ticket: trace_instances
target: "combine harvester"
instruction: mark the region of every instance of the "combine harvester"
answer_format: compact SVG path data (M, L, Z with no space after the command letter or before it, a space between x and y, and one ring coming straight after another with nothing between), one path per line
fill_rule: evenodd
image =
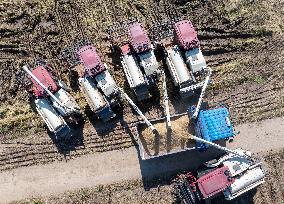
M111 27L108 31L110 40L112 42L112 46L118 46L121 53L121 63L129 85L134 92L139 102L150 97L148 87L155 84L155 80L158 73L159 63L158 63L154 53L154 48L142 24L137 22L131 22L129 23L125 23L120 26L115 26ZM124 35L127 29L127 40L122 42L117 42L120 41L116 39L123 38ZM119 29L123 31L122 32L118 32Z
M74 46L76 47L71 49L75 57L78 61L73 62L74 66L79 64L83 65L83 71L81 66L77 66L77 70L79 74L79 82L81 89L84 94L87 101L91 109L98 117L104 121L107 121L115 117L115 114L111 108L119 104L120 92L113 78L109 72L106 64L103 64L101 59L97 52L95 47L91 44L83 41ZM67 56L65 53L65 60L67 57L67 61L71 61Z
M102 63L101 59L98 55L94 46L87 42L80 42L74 48L69 48L68 55L66 50L63 54L64 58L71 64L75 67L77 64L81 64L84 66L84 70L77 70L80 76L79 81L82 90L89 104L92 109L103 121L107 121L114 117L115 115L111 109L111 105L116 106L122 97L129 103L134 110L143 120L154 133L157 131L127 94L123 90L122 88L119 88L110 74L107 69L107 65ZM69 51L72 50L73 54ZM72 55L74 56L72 61ZM95 84L93 81L94 78Z
M27 65L23 66L23 68L28 74L31 78L33 84L32 91L35 98L34 104L35 102L36 109L42 118L45 122L49 130L54 133L57 139L65 139L71 136L71 130L63 118L73 117L81 113L79 107L71 95L67 91L67 87L62 82L58 80L54 80L52 76L44 66L40 65L31 71L29 69Z
M264 183L265 174L262 168L262 164L259 162L255 162L251 157L251 153L241 149L231 150L195 136L194 139L201 143L208 145L226 152L226 154L214 160L205 163L204 166L197 170L197 173L189 173L178 176L175 182L175 189L178 196L181 201L186 204L195 204L210 203L211 199L223 193L226 200L231 200Z
M181 96L184 98L192 96L198 89L202 88L206 77L211 71L207 68L205 60L200 48L200 43L198 39L197 34L191 22L187 20L182 20L177 22L166 22L159 25L156 25L151 29L154 37L162 46L164 50L166 57L166 63L172 78L175 86L178 87ZM166 28L166 30L162 29Z

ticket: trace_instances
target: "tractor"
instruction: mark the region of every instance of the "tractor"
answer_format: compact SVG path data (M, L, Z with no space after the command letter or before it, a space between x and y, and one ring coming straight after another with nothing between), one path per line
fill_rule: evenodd
M68 93L68 89L64 83L59 80L55 80L49 71L48 72L49 66L47 65L39 65L31 71L26 64L23 68L31 78L30 78L33 84L32 89L33 96L36 109L46 124L49 130L54 133L57 139L65 139L71 136L71 130L65 120L69 118L69 117L74 118L80 114L80 109L78 105L75 101L73 97Z
M136 95L138 102L149 98L150 96L148 88L155 84L155 80L158 73L159 63L158 63L154 53L154 47L151 42L142 24L138 22L131 22L123 25L126 25L121 27L127 31L127 40L122 42L117 42L119 37L123 36L123 34L117 34L115 29L113 27L108 30L110 39L113 47L118 46L121 54L121 63L129 85Z
M103 63L94 45L86 41L81 41L71 49L69 48L73 54L75 61L75 63L73 59L73 64L77 64L76 68L79 75L79 79L78 79L81 89L84 94L87 101L91 109L98 117L104 121L107 121L111 119L116 116L111 108L119 104L120 93L116 83L110 73L109 73L107 65ZM67 61L71 61L66 54L66 48L63 55Z

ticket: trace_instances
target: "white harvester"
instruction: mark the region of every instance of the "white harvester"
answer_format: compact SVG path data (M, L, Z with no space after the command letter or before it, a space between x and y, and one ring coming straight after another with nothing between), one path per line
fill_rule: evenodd
M64 118L77 116L80 112L80 108L74 99L67 91L68 90L64 83L59 80L54 80L52 76L45 67L41 65L30 71L27 65L23 66L23 68L29 75L33 84L32 91L35 98L35 103L36 109L42 118L45 122L49 130L59 139L67 138L71 136L70 131L71 131L70 127L66 123Z
M137 98L137 100L141 101L146 99L150 97L149 91L149 87L154 85L156 77L158 72L159 64L154 53L154 47L151 42L141 23L137 22L126 23L126 25L124 28L122 25L123 33L127 31L127 40L122 42L114 42L118 37L114 28L109 30L110 39L111 39L114 47L117 43L121 52L121 63L129 85L134 92Z

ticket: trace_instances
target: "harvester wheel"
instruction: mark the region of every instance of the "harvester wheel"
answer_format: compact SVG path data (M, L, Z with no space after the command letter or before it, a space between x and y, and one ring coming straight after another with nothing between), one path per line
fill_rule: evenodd
M199 200L195 197L195 195L190 186L189 182L186 180L181 180L177 181L177 182L175 186L177 194L182 203L187 204L199 204Z

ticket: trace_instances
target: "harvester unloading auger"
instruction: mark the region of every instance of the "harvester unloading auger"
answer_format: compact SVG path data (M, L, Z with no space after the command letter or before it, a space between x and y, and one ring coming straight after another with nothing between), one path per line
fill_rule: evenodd
M120 89L121 94L127 101L132 107L135 111L137 113L138 113L146 124L151 130L153 134L156 134L157 130L156 129L152 124L147 118L133 101L123 90L123 89L120 88L119 91Z
M43 65L40 65L31 71L29 69L27 65L23 66L25 72L30 76L33 83L32 91L35 98L35 103L36 109L44 121L51 132L54 133L57 139L63 139L71 136L69 127L64 119L66 117L75 116L81 113L79 107L73 98L67 91L67 87L59 80L55 81L52 76Z

